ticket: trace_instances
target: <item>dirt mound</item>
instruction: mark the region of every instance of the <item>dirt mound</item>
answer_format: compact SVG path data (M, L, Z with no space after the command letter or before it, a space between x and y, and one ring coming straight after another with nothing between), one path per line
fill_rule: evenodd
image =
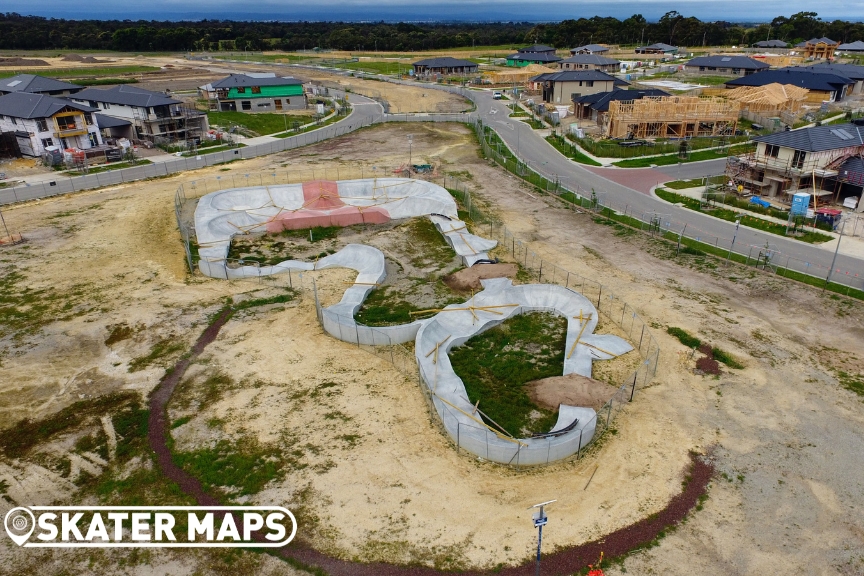
M483 264L477 265L458 271L443 278L443 281L452 289L458 291L463 291L478 290L482 289L480 280L493 278L508 277L512 278L516 275L518 270L516 264L508 263L500 263L498 264Z
M111 60L101 60L91 56L82 56L78 54L67 54L60 60L70 62L93 63L101 63L114 62Z
M49 66L49 64L43 60L33 59L26 59L19 57L0 57L0 66L6 67L11 66Z
M617 389L609 384L587 377L576 374L540 379L525 385L530 398L537 405L548 409L557 410L560 404L593 408L597 411L614 395Z

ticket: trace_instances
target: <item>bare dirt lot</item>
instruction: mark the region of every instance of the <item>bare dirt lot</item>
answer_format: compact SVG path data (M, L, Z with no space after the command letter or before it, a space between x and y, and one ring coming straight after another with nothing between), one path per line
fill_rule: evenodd
M650 551L637 554L609 572L688 574L804 573L816 566L822 574L860 574L864 569L864 479L864 402L842 386L864 370L856 349L864 334L862 305L694 255L675 260L668 246L563 209L479 157L469 129L456 125L381 126L320 145L194 173L194 178L278 169L296 170L347 167L360 163L394 167L403 163L405 135L411 131L415 155L467 180L476 197L546 259L610 286L654 326L663 351L655 384L637 394L608 435L581 460L534 470L511 470L457 454L430 418L416 383L388 363L321 333L309 296L236 315L192 367L169 409L178 454L195 456L232 446L246 455L280 462L279 474L248 495L235 484L220 487L234 501L284 505L298 513L301 537L341 558L414 562L444 567L493 567L527 560L535 543L528 505L557 498L546 533L547 550L596 538L659 510L680 488L689 450L714 450L720 473L703 508ZM187 273L173 215L173 191L188 175L73 195L3 210L29 243L0 251L3 326L0 330L0 428L24 418L46 418L75 402L120 389L148 393L228 297L260 288L255 285L191 277ZM93 477L108 474L134 478L149 469L148 458L113 464L109 425L95 418L16 457L0 456L0 515L14 504L79 503L82 493L91 503L105 497L89 491ZM271 559L243 553L234 569L222 555L172 553L80 555L12 550L5 538L0 546L0 572L102 573L122 558L128 573L267 573L288 568ZM734 354L746 367L714 377L695 376L681 344L664 330L675 325ZM352 274L335 269L317 275L325 305L336 301ZM596 376L619 370L598 363Z

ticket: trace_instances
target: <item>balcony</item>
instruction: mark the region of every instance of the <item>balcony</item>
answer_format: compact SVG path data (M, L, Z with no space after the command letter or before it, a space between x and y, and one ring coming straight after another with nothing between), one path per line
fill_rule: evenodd
M88 131L85 127L80 127L74 126L76 127L59 128L53 133L55 137L61 138L78 136L81 135L86 135Z

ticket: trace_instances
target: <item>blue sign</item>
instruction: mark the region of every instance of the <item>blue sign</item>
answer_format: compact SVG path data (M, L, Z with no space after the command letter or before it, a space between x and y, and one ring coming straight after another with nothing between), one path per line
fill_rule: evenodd
M534 523L535 527L537 527L545 525L548 523L548 517L544 517L542 518L536 518L534 519Z
M791 215L806 215L810 201L810 194L808 193L799 192L793 195L791 209Z

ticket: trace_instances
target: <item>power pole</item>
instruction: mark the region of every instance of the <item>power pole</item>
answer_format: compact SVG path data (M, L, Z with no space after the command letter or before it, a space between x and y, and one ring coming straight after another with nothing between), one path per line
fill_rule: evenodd
M557 501L558 500L552 500L529 507L528 510L539 508L539 510L533 514L533 518L534 526L538 528L538 539L536 561L535 576L539 576L540 572L541 551L542 541L542 534L543 526L548 522L548 518L545 513L544 508L548 505Z

